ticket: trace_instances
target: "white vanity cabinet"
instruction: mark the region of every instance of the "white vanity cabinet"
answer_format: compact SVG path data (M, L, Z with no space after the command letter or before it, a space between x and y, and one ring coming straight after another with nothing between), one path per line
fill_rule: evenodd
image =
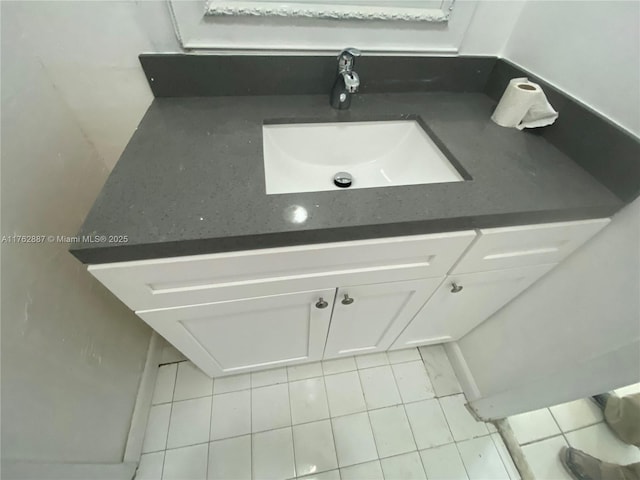
M210 376L218 376L274 366L313 361L322 359L336 289L327 289L254 298L247 298L192 306L137 312L139 316Z
M485 320L529 286L606 225L608 219L594 220L374 239L125 262L89 266L89 271L154 329L209 375L218 376L339 357L456 340Z
M415 346L442 343L457 340L481 323L527 288L556 265L546 264L512 269L449 276L437 290L393 344L392 349L410 348Z
M339 288L336 298L331 321L331 326L325 350L324 357L328 358L387 350L397 337L442 281L442 276L438 278Z

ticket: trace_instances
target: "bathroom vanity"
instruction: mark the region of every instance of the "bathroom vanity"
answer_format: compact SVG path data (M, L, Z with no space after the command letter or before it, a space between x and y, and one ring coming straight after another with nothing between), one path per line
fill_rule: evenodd
M91 265L88 270L144 320L205 372L213 376L339 357L453 341L459 339L524 290L607 224L607 219L397 237L162 259Z
M568 156L567 133L559 139L497 126L489 118L497 100L490 93L514 75L494 58L404 59L382 57L361 63L362 92L353 96L349 110L336 110L329 105L330 76L323 78L328 60L317 56L319 86L287 80L277 83L267 57L239 67L252 58L232 60L236 69L256 68L255 80L244 78L239 86L217 77L211 83L189 80L189 75L214 70L230 58L182 55L142 56L143 66L156 96L82 227L79 241L70 249L107 288L207 374L218 376L326 359L458 340L534 283L604 227L625 202L629 185L616 186L606 174L596 179L597 158ZM387 144L357 133L337 137L315 125L365 125L369 122L409 122L418 122L425 131L403 130L400 134L416 139L407 153L426 146L445 159L433 168L414 174L412 161L422 169L420 158L406 161L410 174L385 186L363 169L353 180L374 182L357 188L337 188L321 159L343 150L358 154L358 145L375 144L371 156ZM391 71L403 76L404 86L387 78L390 69L376 69L375 62L397 65ZM287 164L278 155L290 156L308 156L309 177L303 163ZM432 91L416 80L438 68ZM286 125L310 125L314 133L305 141L304 133ZM390 159L386 172L408 158L408 153ZM310 62L304 57L277 58L274 62ZM273 140L291 142L283 154ZM434 183L428 183L431 174L444 176ZM568 113L570 99L562 97ZM388 130L381 138L395 138Z

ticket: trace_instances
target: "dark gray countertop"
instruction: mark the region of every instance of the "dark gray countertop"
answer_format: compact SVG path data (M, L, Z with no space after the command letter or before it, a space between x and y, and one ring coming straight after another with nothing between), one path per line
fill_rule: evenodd
M356 95L349 111L334 111L328 104L328 96L308 95L178 98L155 98L83 224L79 236L128 236L126 244L106 241L74 243L70 251L84 263L100 263L334 241L603 217L614 214L624 203L579 166L538 134L499 127L489 119L496 103L483 93L397 93ZM400 118L408 114L419 115L473 179L465 182L277 195L266 195L262 156L262 123L271 119L349 121ZM300 205L308 211L308 219L301 224L291 222L291 210Z

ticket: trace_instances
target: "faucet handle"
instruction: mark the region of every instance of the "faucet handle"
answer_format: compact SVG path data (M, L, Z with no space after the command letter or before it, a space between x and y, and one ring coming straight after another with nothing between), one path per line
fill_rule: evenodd
M361 56L361 52L359 49L352 47L348 47L344 49L343 49L338 58L339 59L344 55L348 54L354 57L358 57Z
M355 58L361 55L361 51L356 48L349 47L342 50L338 57L338 68L339 72L347 71L351 71L353 69Z

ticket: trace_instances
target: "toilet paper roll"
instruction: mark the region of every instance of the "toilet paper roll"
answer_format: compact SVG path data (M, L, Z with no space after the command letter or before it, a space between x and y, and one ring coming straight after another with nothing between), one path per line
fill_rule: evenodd
M553 109L539 85L529 81L525 78L515 78L510 81L501 98L491 118L497 124L504 127L514 127L520 129L538 127L553 124L559 114Z

